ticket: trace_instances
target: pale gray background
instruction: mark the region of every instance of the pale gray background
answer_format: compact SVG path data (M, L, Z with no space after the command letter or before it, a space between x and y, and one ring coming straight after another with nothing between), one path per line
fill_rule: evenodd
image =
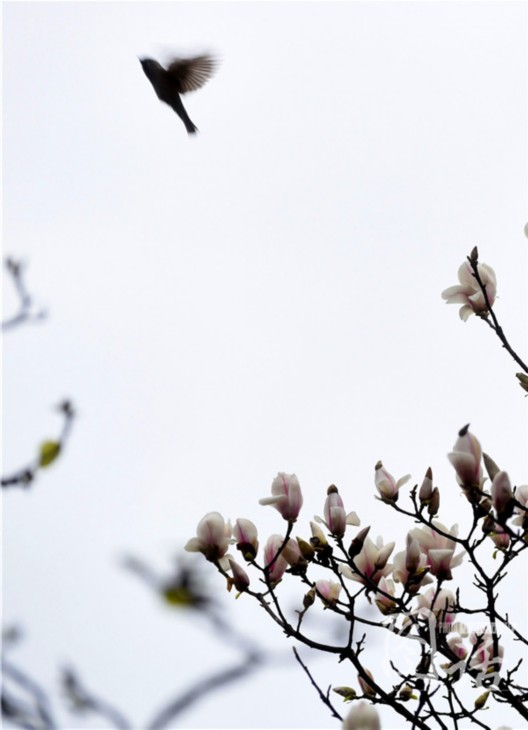
M4 494L4 623L20 622L27 636L13 657L54 693L59 663L73 661L90 687L116 702L141 726L156 708L190 681L236 658L199 623L162 607L146 589L118 566L125 550L165 567L207 510L255 519L265 537L284 528L278 512L258 505L278 470L297 472L306 496L297 534L308 536L308 520L321 511L326 487L333 481L372 532L403 543L406 527L373 497L373 466L380 457L395 477L410 472L418 482L430 464L442 493L442 521L463 522L464 505L446 458L459 428L469 421L485 448L517 484L526 482L526 403L513 375L517 369L481 321L461 322L439 293L456 282L456 270L474 244L498 273L497 311L513 344L526 353L526 5L501 3L4 3L4 252L29 260L28 284L51 314L47 322L11 333L4 344L4 472L23 466L43 437L53 436L60 422L50 407L65 395L75 400L80 413L66 455L28 491ZM212 697L181 719L181 727L336 727L297 666L269 669ZM189 139L179 119L157 100L137 61L138 54L205 49L217 51L223 60L217 76L185 103L201 134ZM234 621L272 647L287 649L285 638L248 599L224 596ZM322 685L356 683L345 667L304 654ZM519 580L505 599L511 615L525 621L525 581ZM378 675L387 665L386 648L378 641L369 666ZM5 315L16 304L8 284L5 293ZM508 722L504 707L485 721ZM62 712L64 727L76 728L79 721ZM402 726L389 712L383 726ZM223 591L221 579L211 573L211 583Z

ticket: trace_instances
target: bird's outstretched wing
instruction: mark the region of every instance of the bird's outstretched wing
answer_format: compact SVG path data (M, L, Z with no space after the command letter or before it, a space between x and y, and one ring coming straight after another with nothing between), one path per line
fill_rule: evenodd
M187 59L177 58L173 59L167 69L167 72L177 87L178 92L182 94L199 89L209 80L216 70L218 63L216 59L209 55L202 55L196 57Z

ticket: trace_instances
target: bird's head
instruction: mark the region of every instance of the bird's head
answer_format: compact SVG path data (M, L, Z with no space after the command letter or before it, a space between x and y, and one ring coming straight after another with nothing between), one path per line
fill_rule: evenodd
M144 72L147 76L150 79L156 71L160 68L160 64L156 61L152 59L146 58L138 58L141 64Z

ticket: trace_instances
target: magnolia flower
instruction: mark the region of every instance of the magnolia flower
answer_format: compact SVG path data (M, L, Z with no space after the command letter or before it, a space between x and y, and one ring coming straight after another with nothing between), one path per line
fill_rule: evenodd
M457 480L462 487L473 488L481 488L483 474L481 464L482 452L480 444L477 438L468 431L469 426L466 426L460 431L452 453L448 454L448 458L455 469L457 476Z
M453 634L447 639L447 643L449 647L459 660L464 660L469 652L463 643L463 638L458 634Z
M230 542L231 534L231 526L229 522L225 523L224 519L220 513L216 512L210 512L204 516L197 526L197 536L190 539L185 546L185 550L191 552L202 552L208 561L214 562L223 557L227 551Z
M515 517L512 522L513 524L522 526L524 521L525 525L528 523L528 485L522 485L517 488L515 492L515 499L522 507L516 506L514 510Z
M472 313L483 314L489 310L482 291L476 280L469 261L465 261L458 269L458 277L460 284L455 286L450 287L442 292L442 297L448 303L462 303L463 305L459 311L460 318L465 322ZM481 262L477 267L478 272L486 291L490 306L493 306L496 296L496 278L494 270L489 266Z
M338 600L341 589L341 585L338 583L323 579L315 581L315 586L317 593L324 603L335 604Z
M429 553L430 570L433 575L437 577L439 581L448 580L452 580L451 566L454 551L450 549L431 549Z
M375 543L367 537L364 541L361 551L353 558L355 567L353 568L348 565L341 565L340 570L343 575L348 578L370 587L370 583L378 584L382 577L388 575L392 570L392 565L386 565L395 545L394 541L383 546L383 541L380 536Z
M396 481L392 475L384 468L381 461L378 461L375 467L375 484L380 494L381 501L390 502L396 502L398 498L398 489L410 479L410 475L405 476Z
M276 478L273 480L271 490L273 496L258 500L261 505L273 505L281 514L284 519L290 522L294 522L297 518L303 503L303 498L299 482L295 474L290 474L279 472Z
M502 663L504 652L503 646L498 645L498 657L496 657L493 644L493 636L489 628L490 627L486 627L485 631L480 633L472 632L469 639L472 645L476 648L471 657L469 664L472 669L475 669L485 674L491 671L498 671Z
M463 552L454 557L456 545L454 541L436 531L435 527L444 533L448 533L454 537L458 535L458 525L453 525L449 531L441 522L434 521L431 526L428 525L423 528L414 528L409 532L409 536L417 541L420 547L421 552L426 556L426 564L430 569L431 573L443 579L450 579L450 573L451 569L460 565L463 559Z
M281 554L290 566L294 566L303 567L307 565L307 562L302 553L299 545L297 541L290 538L286 544Z
M454 595L451 591L443 589L438 592L436 587L432 587L424 594L417 596L418 606L416 613L421 616L428 617L432 614L438 623L436 625L437 630L446 633L450 632L457 616L453 611L455 603L455 599Z
M245 571L232 557L228 556L228 560L231 571L233 575L232 582L236 589L240 592L245 591L248 587L250 583L250 579Z
M407 549L396 554L393 561L393 571L392 575L395 581L402 583L410 593L415 593L419 588L432 582L431 578L428 574L428 563L427 556L420 549L420 542L409 533L407 536Z
M274 587L281 579L285 571L288 567L288 563L282 554L277 555L284 542L284 538L281 535L275 534L269 537L264 549L264 555L265 565L267 566L272 565L268 572L269 583Z
M233 528L233 535L235 539L237 548L241 551L245 559L249 561L253 560L257 554L259 545L257 528L253 522L248 519L238 517Z
M377 710L367 702L362 701L354 705L345 719L342 728L344 730L381 730L381 725L379 716Z
M488 535L498 549L505 550L509 547L510 543L510 536L505 532L499 529L499 530L491 532Z
M493 504L500 522L504 523L512 514L514 505L513 500L513 494L509 477L505 471L499 471L495 476L492 483L491 494Z
M378 588L384 593L376 592L374 600L378 608L382 614L387 615L393 613L398 605L389 596L395 596L395 585L393 580L382 577L378 584Z
M317 523L313 521L310 521L310 525L312 534L312 538L309 540L315 549L320 549L325 548L328 544L324 533Z

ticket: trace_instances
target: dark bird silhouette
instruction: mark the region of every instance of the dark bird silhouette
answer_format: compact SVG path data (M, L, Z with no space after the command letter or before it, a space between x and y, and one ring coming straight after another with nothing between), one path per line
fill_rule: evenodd
M201 88L215 72L217 65L217 61L211 55L205 54L191 58L174 58L166 69L155 60L147 58L139 59L144 72L151 83L158 98L171 107L182 120L189 135L198 132L197 128L190 119L182 103L181 95Z

